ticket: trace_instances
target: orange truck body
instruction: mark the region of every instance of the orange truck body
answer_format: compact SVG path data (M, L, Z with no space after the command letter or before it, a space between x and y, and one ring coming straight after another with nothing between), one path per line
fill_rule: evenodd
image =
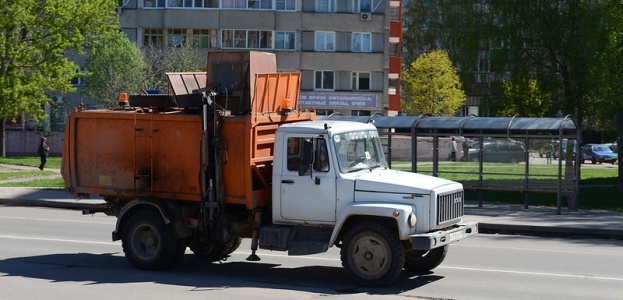
M138 108L130 106L112 109L92 110L74 110L67 119L63 151L62 174L67 190L77 196L87 197L92 194L124 200L147 198L201 202L200 174L202 170L201 145L203 126L201 113L191 113L179 108L160 109ZM223 52L210 54L208 58L208 71L199 73L177 73L169 75L170 82L178 102L188 100L193 90L204 88L218 81L219 73L232 69L230 84L244 85L243 93L233 93L218 105L232 107L232 114L219 118L223 149L219 162L222 166L224 203L243 205L248 209L270 206L272 163L275 131L281 124L315 119L315 112L297 110L300 86L300 73L275 73L275 55L257 52ZM211 131L214 127L214 119L206 124ZM296 109L290 111L284 102Z

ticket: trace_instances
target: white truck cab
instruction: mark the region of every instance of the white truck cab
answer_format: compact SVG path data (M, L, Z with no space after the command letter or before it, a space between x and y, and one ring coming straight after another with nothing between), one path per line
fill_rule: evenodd
M338 121L311 121L281 125L276 133L274 154L272 223L276 225L295 226L300 229L312 227L329 232L326 244L315 248L321 252L334 245L342 248L342 262L353 278L365 284L372 285L382 284L394 280L403 268L419 271L428 271L441 263L447 251L447 245L476 234L478 230L476 222L461 224L463 213L464 198L462 184L448 180L407 172L390 170L386 162L378 132L372 124ZM306 249L300 253L290 248L290 254L308 254L315 250Z

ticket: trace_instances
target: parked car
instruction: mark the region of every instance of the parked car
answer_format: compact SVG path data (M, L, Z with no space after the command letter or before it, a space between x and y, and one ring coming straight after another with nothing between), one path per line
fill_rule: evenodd
M618 153L618 150L617 141L612 141L614 142L603 144L605 145L611 149L614 153Z
M609 162L615 164L617 160L617 156L608 146L601 144L587 144L582 147L582 154L581 163L585 163L585 160L590 160L594 164L598 163Z
M516 163L525 161L525 150L523 146L517 143L485 143L483 146L483 162L501 162ZM479 161L479 148L473 148L468 150L467 160L475 162Z

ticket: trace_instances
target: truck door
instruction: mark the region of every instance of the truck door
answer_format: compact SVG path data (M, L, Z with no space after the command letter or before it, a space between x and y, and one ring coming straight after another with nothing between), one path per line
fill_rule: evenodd
M282 157L285 161L280 183L280 213L282 218L301 223L315 222L324 224L335 222L336 208L336 178L335 167L331 163L326 139L322 137L300 136L291 135L286 137L287 154ZM304 162L304 153L305 143L313 153L313 160L311 165Z

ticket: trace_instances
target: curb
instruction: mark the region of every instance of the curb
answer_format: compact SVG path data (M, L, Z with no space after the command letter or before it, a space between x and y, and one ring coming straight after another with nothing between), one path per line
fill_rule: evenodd
M523 225L503 224L485 223L479 223L479 233L490 234L508 234L527 235L550 236L591 238L608 239L623 239L623 230L609 229L576 228L568 227L545 226Z
M96 203L86 203L85 200L65 201L46 200L36 199L6 199L0 198L0 205L12 206L16 206L43 207L65 209L77 210L96 209L94 210L105 208L108 206L104 203L100 202Z

